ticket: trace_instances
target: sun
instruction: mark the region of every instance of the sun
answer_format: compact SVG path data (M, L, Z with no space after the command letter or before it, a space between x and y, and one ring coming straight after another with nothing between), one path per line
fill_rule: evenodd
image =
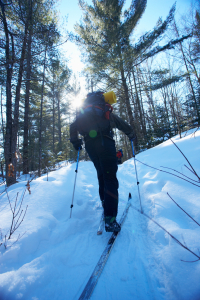
M72 101L71 100L72 105L74 108L78 108L82 106L83 102L84 101L86 97L86 93L80 92L82 93L80 93L75 96L73 96Z

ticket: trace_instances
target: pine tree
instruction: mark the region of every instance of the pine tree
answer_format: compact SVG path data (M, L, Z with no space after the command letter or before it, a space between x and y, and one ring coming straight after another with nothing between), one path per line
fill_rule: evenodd
M33 0L24 0L5 3L4 1L0 0L0 15L2 34L1 34L3 47L0 47L1 56L0 57L4 70L1 74L2 82L5 82L6 88L6 129L4 149L6 165L6 175L7 185L13 184L16 180L16 163L17 137L21 134L18 129L21 129L20 108L24 100L21 94L22 89L26 89L26 97L25 120L24 124L25 128L24 145L24 160L27 159L27 131L28 131L27 127L29 122L28 117L29 99L30 95L29 94L31 82L30 62L33 62L33 56L39 56L43 50L45 44L44 33L43 29L49 25L55 17L52 12L54 1L43 1L39 3ZM30 49L31 45L34 45L34 54ZM27 84L23 85L24 78ZM57 32L53 39L57 38ZM27 52L27 45L29 45L29 49ZM50 30L52 38L52 30ZM26 172L28 171L26 164Z
M89 68L96 82L106 83L107 87L111 87L116 90L119 85L123 92L123 98L129 120L128 120L136 133L138 129L132 107L130 96L130 88L127 79L131 71L134 77L133 69L148 58L153 56L162 51L173 48L180 40L184 40L187 36L170 42L163 46L157 46L156 43L166 30L173 19L175 10L175 4L171 9L168 16L164 22L160 21L153 30L148 32L142 36L135 45L132 41L132 36L137 25L145 10L147 2L146 0L133 0L128 10L123 11L124 1L118 0L93 0L93 7L80 0L79 2L84 14L83 21L75 27L78 34L76 41L86 51L86 61L88 62ZM138 108L140 121L139 127L143 127L143 131L145 132L144 126L145 122L142 118L142 108L136 93L135 101Z

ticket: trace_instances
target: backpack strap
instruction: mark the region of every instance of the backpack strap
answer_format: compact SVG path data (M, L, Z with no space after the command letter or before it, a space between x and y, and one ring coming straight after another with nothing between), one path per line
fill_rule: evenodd
M92 105L88 105L83 108L85 109L89 107L92 107L97 108L103 111L105 110L100 107L101 106L94 105L90 104Z
M113 110L113 108L110 104L106 103L105 106L105 118L108 120L110 120L110 114Z

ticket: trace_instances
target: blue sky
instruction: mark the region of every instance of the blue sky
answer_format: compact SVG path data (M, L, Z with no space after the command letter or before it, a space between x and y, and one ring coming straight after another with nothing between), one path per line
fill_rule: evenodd
M177 14L181 14L185 12L188 8L190 5L191 1L189 0L176 0L178 1L172 0L147 0L147 6L144 14L140 22L140 26L147 30L151 29L155 24L159 17L161 17L165 18L167 15L170 9L175 2L177 2L176 11ZM60 0L59 11L60 9L61 16L68 16L68 24L67 26L69 30L73 31L73 27L76 22L79 22L80 19L82 14L80 7L79 9L78 1L70 0L72 1L66 0ZM124 7L126 7L126 8L130 6L131 0L127 0ZM85 2L92 4L92 0L88 0Z
M175 0L147 0L147 6L145 11L141 19L137 28L136 35L143 33L152 29L155 25L160 16L164 20L168 14L170 9L175 2ZM60 12L61 17L67 17L68 18L66 30L74 32L74 27L75 23L80 21L82 14L82 12L78 5L78 1L70 0L60 0L60 4L58 5L58 9ZM81 60L81 54L77 46L67 41L67 44L63 47L63 51L65 51L65 54L69 60L68 66L76 73L80 73L84 66ZM176 0L176 19L179 19L180 15L186 13L189 9L191 5L191 0ZM126 8L130 6L131 0L127 0L124 7ZM91 0L85 2L92 4Z

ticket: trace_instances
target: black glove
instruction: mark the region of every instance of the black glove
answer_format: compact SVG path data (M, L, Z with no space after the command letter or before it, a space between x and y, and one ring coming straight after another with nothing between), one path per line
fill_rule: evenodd
M129 134L128 137L130 141L132 141L136 140L136 137L134 133L133 132Z
M73 145L75 149L76 151L77 149L77 151L82 149L82 143L83 145L82 139L78 139L75 141L73 141Z

